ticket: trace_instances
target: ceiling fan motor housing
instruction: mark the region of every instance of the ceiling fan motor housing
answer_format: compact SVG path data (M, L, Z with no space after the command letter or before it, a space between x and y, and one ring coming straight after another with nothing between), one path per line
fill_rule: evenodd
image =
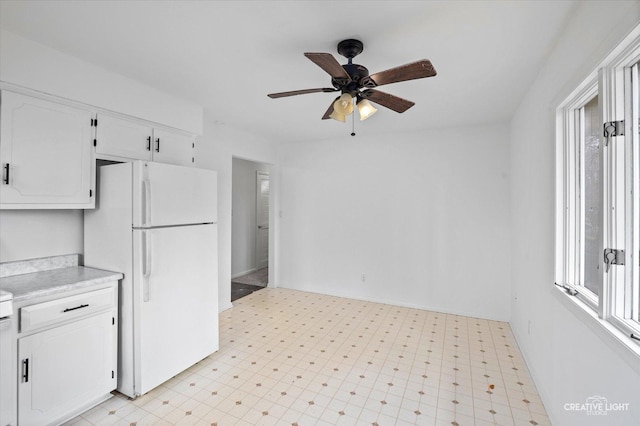
M347 79L337 78L332 78L332 84L335 88L340 90L344 93L350 93L354 96L362 86L361 82L362 79L369 76L369 72L367 68L361 65L351 63L342 65L343 69L349 74L351 81L344 81Z
M349 59L352 59L363 51L363 44L361 41L354 39L346 39L338 43L337 49L338 53L343 56Z
M352 63L352 59L363 51L363 44L361 41L354 39L345 39L338 43L337 49L338 53L348 59L348 63L341 66L350 77L351 81L348 82L340 78L333 78L332 83L335 88L340 90L344 93L349 93L355 96L363 85L361 83L361 79L369 76L369 72L367 68L361 65Z

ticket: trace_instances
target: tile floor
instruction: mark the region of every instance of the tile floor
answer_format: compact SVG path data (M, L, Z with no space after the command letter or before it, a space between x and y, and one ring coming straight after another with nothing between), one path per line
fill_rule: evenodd
M132 401L116 396L69 422L73 425L308 425L550 425L549 420L507 323L282 289L267 288L236 301L233 308L222 313L220 319L220 350L142 397Z

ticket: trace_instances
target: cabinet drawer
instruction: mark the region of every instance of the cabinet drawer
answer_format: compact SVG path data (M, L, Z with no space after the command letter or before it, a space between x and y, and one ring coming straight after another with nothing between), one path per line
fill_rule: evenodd
M70 320L105 310L110 309L114 306L114 288L106 288L98 290L24 307L20 309L20 331L24 332L61 322Z

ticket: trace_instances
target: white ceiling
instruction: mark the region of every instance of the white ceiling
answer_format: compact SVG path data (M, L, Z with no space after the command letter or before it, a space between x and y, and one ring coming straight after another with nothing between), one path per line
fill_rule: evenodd
M356 121L356 131L360 138L372 133L415 131L428 127L505 122L509 120L538 71L578 1L56 1L20 1L0 0L0 26L8 30L204 106L218 123L239 127L277 142L305 141L344 136L351 132L351 124L320 119L336 95L332 93L317 93L278 99L267 98L267 93L310 88L331 87L330 78L324 71L303 56L303 52L329 52L344 64L347 60L336 53L336 45L343 38L356 38L364 41L364 51L353 61L367 67L372 73L424 58L431 60L438 73L436 77L387 85L380 89L413 101L417 104L402 115L381 107L375 116L364 122Z

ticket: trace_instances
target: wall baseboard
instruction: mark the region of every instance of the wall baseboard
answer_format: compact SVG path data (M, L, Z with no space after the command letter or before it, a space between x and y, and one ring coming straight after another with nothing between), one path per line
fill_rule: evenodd
M258 270L262 268L254 268L241 272L233 274L232 273L231 279L232 279L249 274L250 273L258 271Z
M509 317L504 317L497 315L492 316L479 312L455 310L441 307L422 304L407 303L401 301L362 296L345 292L331 291L321 291L314 289L299 288L287 286L286 284L273 285L277 287L306 292L351 299L368 302L377 303L408 308L437 312L445 314L457 315L494 321L509 323ZM270 283L267 287L271 287Z
M229 309L233 307L233 306L232 302L229 301L228 303L221 305L219 305L219 313L220 313Z

